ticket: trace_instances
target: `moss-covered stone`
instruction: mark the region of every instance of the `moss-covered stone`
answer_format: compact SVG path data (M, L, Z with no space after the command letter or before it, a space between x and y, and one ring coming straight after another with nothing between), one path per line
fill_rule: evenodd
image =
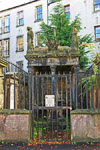
M78 109L71 111L72 116L74 114L91 114L100 113L100 109Z
M69 57L70 56L71 57L76 56L80 56L80 54L77 50L77 53L76 51L72 51L70 47L64 46L60 46L59 45L58 50L51 50L49 51L47 47L34 48L34 50L32 51L28 51L26 57L25 55L26 59L35 58L52 58L50 57L54 58L65 57Z
M0 115L3 114L8 114L6 115L15 114L31 114L31 111L29 111L25 109L15 109L17 110L13 109L8 110L10 109L0 109Z

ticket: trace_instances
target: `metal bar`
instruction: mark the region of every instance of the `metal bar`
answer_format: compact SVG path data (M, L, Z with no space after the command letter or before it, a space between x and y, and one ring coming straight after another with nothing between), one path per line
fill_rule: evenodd
M46 107L42 106L44 107L40 106L34 106L34 109L39 109L40 111L43 107L44 110L49 109L53 110L54 108L55 107ZM56 108L57 109L66 109L66 106L59 106L57 107Z
M61 130L62 140L63 142L63 109L61 109L61 120L62 124L61 125Z
M39 89L40 85L39 87L39 81L40 77L37 76L37 104L39 107Z
M32 138L34 141L34 109L32 109Z
M47 78L47 96L48 94L48 76Z
M4 107L6 110L6 93L7 95L6 86L6 78L5 71L5 67L4 70Z
M25 72L27 75L28 73L19 67L12 63L6 59L6 61L3 57L3 61L4 59L7 63L8 61L9 66L11 65L18 69L20 69L21 72ZM16 72L18 72L17 70ZM9 67L9 68L10 68L11 67ZM10 73L10 70L9 71Z
M52 74L54 75L50 74L40 74L42 75L38 75L38 77L45 77L46 79L46 77L50 78L54 76L55 77L59 77L59 78L63 77L67 77L65 76L70 74L65 74L67 75L63 74L57 74L59 75ZM36 77L37 77L37 75L33 75Z
M78 108L78 104L77 93L77 74L75 74L75 85L76 97L76 110Z
M42 76L42 84L41 82L42 90L42 140L43 138L43 131L44 133L43 126L43 112L44 114L43 109L43 91L44 93L43 89L44 85L43 87L44 83L44 78Z
M58 110L56 108L56 113L57 117L56 118L57 129L56 133L57 131L56 137L58 142L58 122L59 124L58 117Z
M66 136L68 140L68 110L66 108ZM68 97L67 84L68 84L67 79L67 74L66 76L66 105L68 108Z
M53 140L53 111L55 110L51 110L52 116L51 118L52 122L52 126L51 130L52 134L52 142Z
M57 108L58 104L58 95L57 97L58 93L57 94L58 90L58 83L57 85L58 81L57 76L55 79L55 95L56 93L55 99L56 97L55 107L56 111L55 109L56 115L56 127L57 129L54 131L57 133L56 136L57 141L58 139L58 127L57 128L58 125L58 112L56 108Z
M42 110L42 139L44 139L43 136L44 135L43 132L44 132L43 125L43 107Z
M70 82L70 106L72 109L72 84L71 73L69 75L70 80L69 78Z
M93 110L94 108L94 94L93 83L92 72L91 73L91 106Z
M31 76L29 72L28 78L29 76L29 110L31 110L31 78L30 80Z
M35 90L34 81L34 75L32 75L32 110L34 107L34 94Z
M18 91L19 95L18 93L19 97L19 108L21 108L21 86L20 88L21 84L21 74L19 72L19 86Z
M10 72L9 74L9 109L10 107Z
M37 137L39 140L39 125L38 124L39 118L38 114L39 116L38 109L37 107Z
M24 102L24 110L25 108L25 95L26 91L25 82L25 73L23 73L24 75L23 80L24 78L24 92L23 90L24 94L24 98L23 96Z
M86 107L88 110L88 90L87 77L87 72L86 74Z
M59 95L58 88L58 77L56 77L56 108L58 105L58 93Z
M47 141L49 141L48 132L48 113L49 113L47 108Z
M66 138L68 141L68 125L69 121L68 114L68 109L66 109L66 134L67 134Z
M15 85L16 87L15 82L15 72L14 74L14 109L15 107L15 96L16 98L15 92L15 87L16 89Z
M82 80L82 75L81 78L81 82L80 80L81 86L81 109L83 109L83 93Z
M61 78L61 106L63 106L63 99L62 94L63 96L62 92L63 88L62 87L62 76Z
M37 93L36 92L37 96L37 104L35 105L39 106L39 85L38 84L39 76L37 74L36 81ZM39 110L37 106L37 137L39 140L39 123L38 125L39 121Z
M96 108L98 108L98 86L97 77L97 73L96 75Z

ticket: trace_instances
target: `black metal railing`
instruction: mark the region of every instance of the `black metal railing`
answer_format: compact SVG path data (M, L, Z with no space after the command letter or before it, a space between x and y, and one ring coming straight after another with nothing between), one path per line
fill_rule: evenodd
M99 71L95 73L91 69L85 72L78 72L72 73L70 72L66 74L55 74L57 75L45 74L33 75L32 73L28 73L23 70L15 65L9 62L8 61L8 66L3 69L4 77L4 108L7 109L27 109L32 110L32 138L36 140L58 141L62 141L70 139L70 111L76 109L100 109L100 73Z
M100 107L100 93L99 95L100 87L100 74L99 72L95 74L92 70L91 71L83 72L78 72L74 74L71 73L67 74L60 74L52 76L53 75L34 75L30 74L29 77L29 109L33 111L32 120L33 132L32 137L33 139L53 141L54 140L61 141L70 139L70 110L77 109L99 109ZM49 95L51 95L55 97L50 99ZM48 97L48 99L45 98Z
M71 107L73 109L94 109L99 107L97 104L99 100L99 89L100 75L99 71L96 75L93 71L90 71L86 72L81 72L73 74L69 73L70 74L56 75L55 76L49 75L31 75L30 73L30 82L29 80L30 87L29 91L30 97L29 96L30 105L30 109L32 109L32 106L36 105L37 106L41 106L45 104L43 100L45 99L45 95L55 95L56 102L56 106L58 106L58 101L61 100L61 106L63 105Z
M28 73L26 72L22 69L12 63L11 63L7 61L5 61L9 64L4 68L3 67L4 81L4 108L7 109L29 109L28 94Z

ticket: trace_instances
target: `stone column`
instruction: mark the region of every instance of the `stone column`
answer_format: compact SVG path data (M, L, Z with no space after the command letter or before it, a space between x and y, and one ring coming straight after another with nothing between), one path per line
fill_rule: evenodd
M32 68L30 67L28 67L28 79L29 79L28 83L29 87L29 92L28 90L29 94L29 110L33 109L32 108L32 95L31 94L32 90L31 86L32 88Z
M78 74L80 67L79 65L74 65L74 73L77 74Z
M0 109L3 109L4 105L4 94L3 81L3 77L4 77L2 73L2 68L3 68L0 64Z
M52 80L52 94L55 95L55 79L54 75L55 77L56 66L50 66L51 70Z

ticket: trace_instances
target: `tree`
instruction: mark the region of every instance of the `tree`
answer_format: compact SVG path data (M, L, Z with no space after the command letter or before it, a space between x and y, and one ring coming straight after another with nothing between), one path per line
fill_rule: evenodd
M49 17L49 25L44 23L43 21L40 26L41 26L42 32L40 36L40 38L43 42L43 44L46 44L46 40L55 39L58 41L60 41L60 45L63 46L69 46L70 48L71 44L71 38L72 36L71 31L74 24L77 24L77 27L78 33L81 29L81 22L79 16L79 15L75 17L74 21L70 22L70 18L64 13L64 9L63 5L60 4L60 3L56 3L58 4L53 8L53 12ZM80 37L79 35L79 48L81 56L80 59L80 67L81 69L85 69L86 68L88 63L88 58L86 54L90 51L85 51L86 43L88 43L92 42L92 36L90 35L85 35L84 37ZM85 43L84 45L83 47L83 43Z

